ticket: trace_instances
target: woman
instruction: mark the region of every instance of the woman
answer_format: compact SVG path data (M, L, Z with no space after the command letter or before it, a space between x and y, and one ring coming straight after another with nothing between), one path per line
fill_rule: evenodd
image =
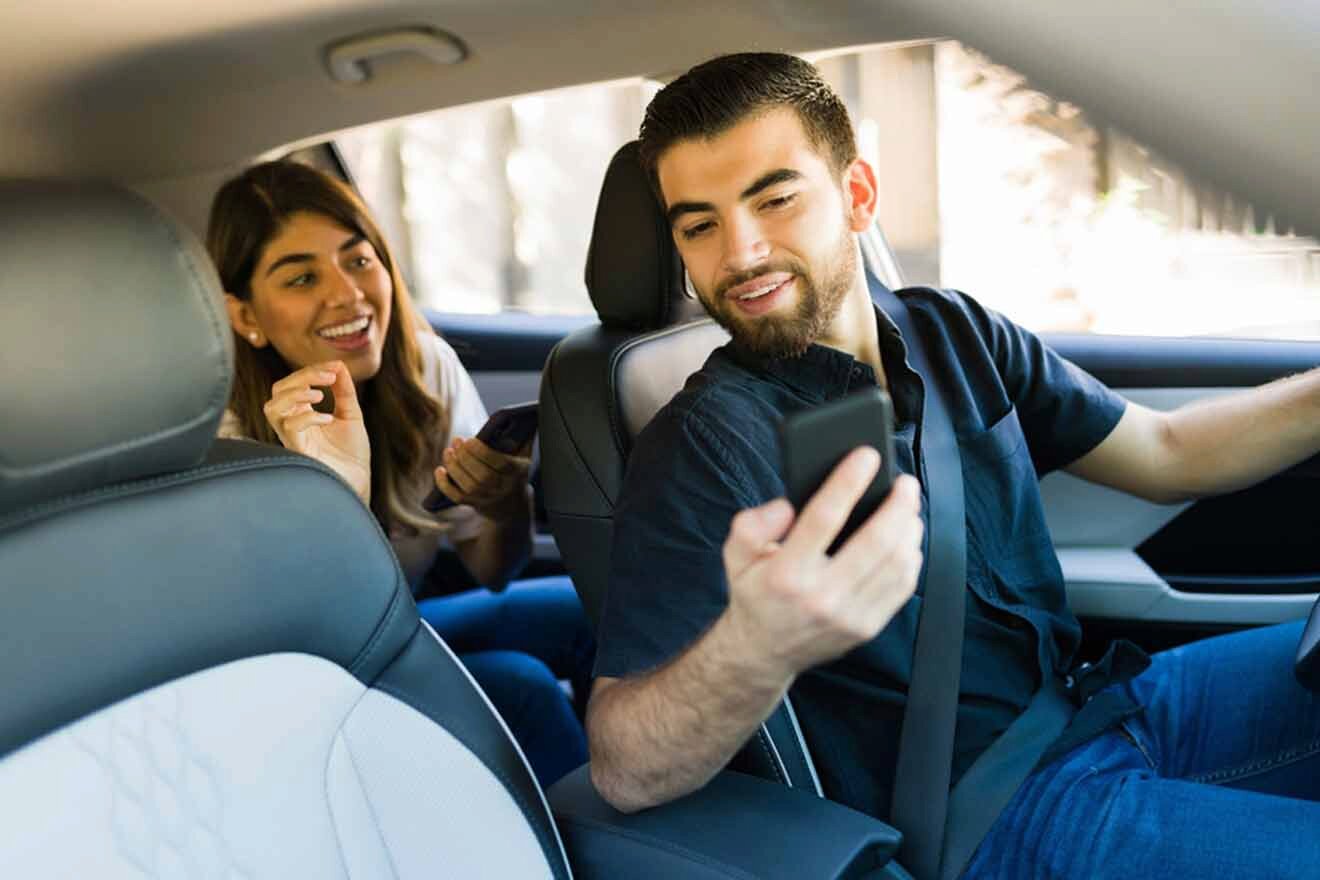
M337 472L379 520L414 588L426 574L438 550L447 542L476 581L500 590L524 564L529 554L531 525L527 455L500 455L473 437L487 417L475 387L453 351L418 315L382 236L364 206L348 187L315 169L288 161L257 164L219 189L211 209L206 246L220 273L229 318L236 337L236 380L220 434L278 444L313 457ZM566 577L514 584L501 594L484 589L419 602L419 611L458 654L506 720L544 786L586 760L585 736L557 678L570 678L580 694L587 688L593 640L578 601ZM458 504L436 515L419 504L433 486Z

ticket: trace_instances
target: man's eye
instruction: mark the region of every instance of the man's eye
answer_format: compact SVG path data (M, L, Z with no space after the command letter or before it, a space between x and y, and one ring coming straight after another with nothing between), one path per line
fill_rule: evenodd
M763 205L764 208L774 210L784 208L789 206L796 200L797 194L793 193L769 198Z
M685 228L682 232L683 239L692 240L697 238L704 234L713 228L713 223L707 221Z

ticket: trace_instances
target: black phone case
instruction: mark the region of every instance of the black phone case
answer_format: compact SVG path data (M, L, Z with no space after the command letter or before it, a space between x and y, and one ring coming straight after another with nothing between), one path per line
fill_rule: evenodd
M476 436L491 449L507 455L517 452L535 435L538 427L538 404L534 401L504 407L491 414ZM454 506L454 502L434 487L422 501L422 508L429 512L435 513Z
M787 416L780 424L780 439L787 498L800 511L843 457L859 446L870 445L882 456L881 468L858 503L830 549L831 554L878 508L888 494L897 475L894 458L892 405L888 394L879 388L871 388L848 395L838 400Z
M493 414L478 432L477 437L493 450L506 454L513 454L523 447L536 433L538 426L538 405L535 401L503 407Z

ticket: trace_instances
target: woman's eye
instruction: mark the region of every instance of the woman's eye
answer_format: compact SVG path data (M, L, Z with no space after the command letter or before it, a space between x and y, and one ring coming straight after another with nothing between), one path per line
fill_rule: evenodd
M314 273L306 272L295 276L286 282L286 286L291 287L304 287L313 283L315 279Z
M357 269L361 269L366 268L371 265L372 261L370 257L366 256L357 256L350 259L350 267Z

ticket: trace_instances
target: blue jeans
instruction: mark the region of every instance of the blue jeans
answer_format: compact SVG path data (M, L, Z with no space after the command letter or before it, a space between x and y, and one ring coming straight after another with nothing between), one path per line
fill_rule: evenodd
M590 673L594 652L594 639L570 580L565 576L515 581L499 594L481 588L418 602L419 612L459 657L505 721L524 752L542 786L547 786L587 761L586 739L581 723L559 680L571 681L575 696L585 700L590 684Z
M1292 664L1303 626L1297 622L1209 639L1155 655L1151 667L1125 686L1146 709L1114 729L1068 753L1030 775L973 856L964 876L978 878L1194 878L1198 880L1320 878L1320 699L1295 683Z

